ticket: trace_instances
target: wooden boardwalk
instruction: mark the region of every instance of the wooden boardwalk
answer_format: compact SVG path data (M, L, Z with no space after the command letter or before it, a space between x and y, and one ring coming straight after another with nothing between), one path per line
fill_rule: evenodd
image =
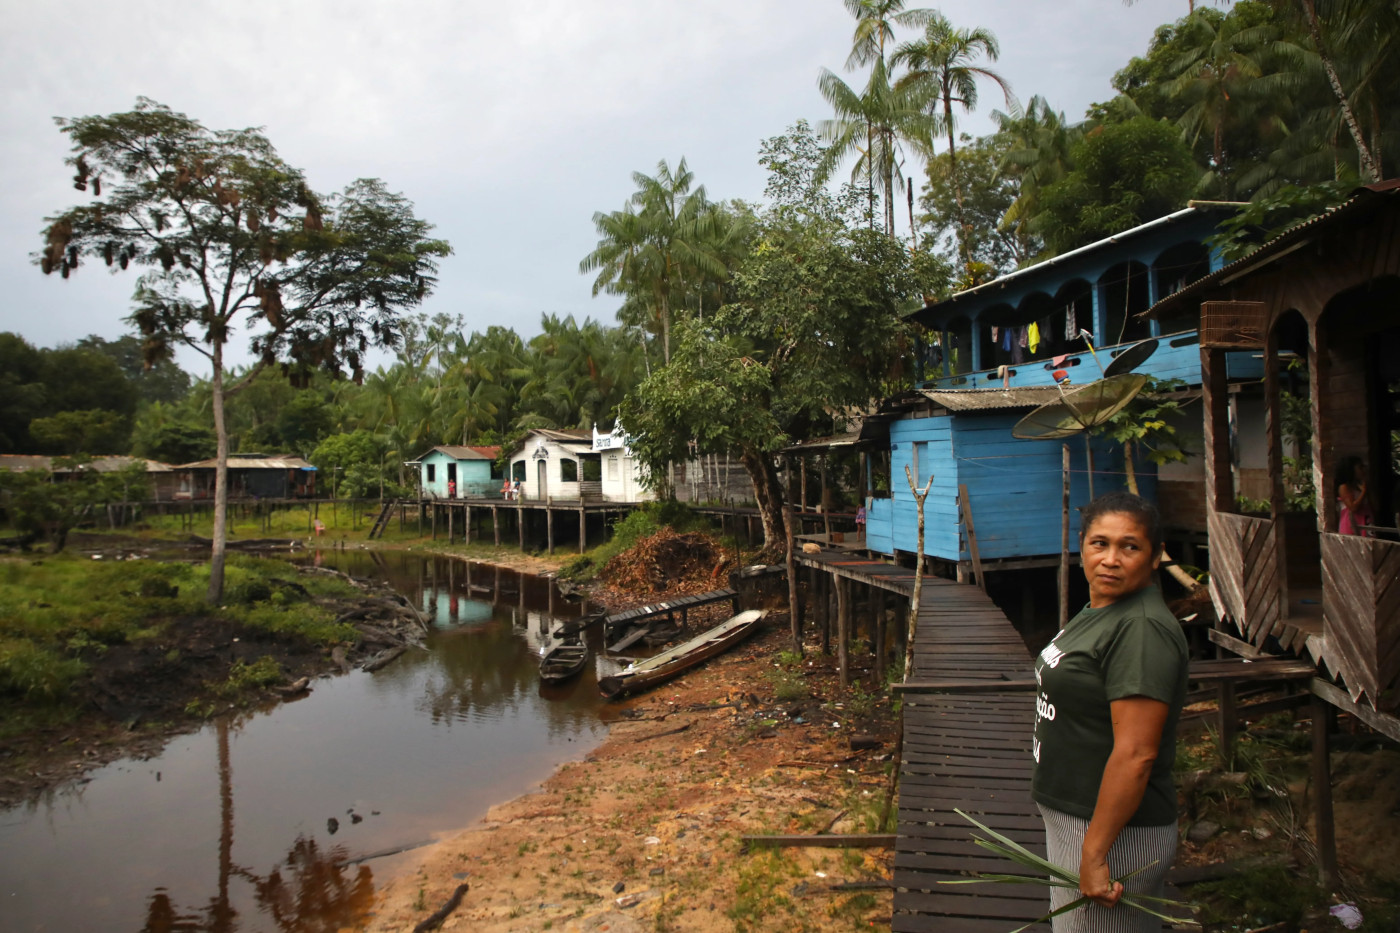
M1021 683L997 691L995 683L1025 678L1033 659L1009 620L978 587L926 576L921 597L913 669L908 679L914 682L978 681L988 688L970 693L905 693L903 698L905 741L900 778L892 930L898 932L1001 933L1042 916L1048 909L1048 889L1032 885L940 885L939 880L967 877L961 873L972 870L1008 872L1016 868L978 849L970 836L973 828L952 811L959 808L1043 856L1044 829L1030 794L1033 701ZM801 564L904 595L912 596L913 570L826 550L798 556Z

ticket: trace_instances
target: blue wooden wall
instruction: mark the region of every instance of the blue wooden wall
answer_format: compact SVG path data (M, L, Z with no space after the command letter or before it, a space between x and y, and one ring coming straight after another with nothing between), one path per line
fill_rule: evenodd
M895 550L913 552L917 549L917 511L905 474L906 465L912 468L917 446L920 489L933 473L933 487L925 506L925 554L952 561L970 559L965 530L957 505L958 484L966 484L981 556L986 560L1049 556L1059 554L1062 507L1062 444L1068 443L1071 454L1071 539L1078 540L1078 509L1089 501L1084 439L1080 436L1061 441L1030 441L1011 438L1010 429L1025 412L1013 411L905 419L891 425L893 498L873 500L868 507L867 540L872 550L892 554ZM1125 488L1121 449L1110 441L1094 439L1095 495ZM1145 498L1156 499L1155 466L1141 462L1137 466L1139 486Z

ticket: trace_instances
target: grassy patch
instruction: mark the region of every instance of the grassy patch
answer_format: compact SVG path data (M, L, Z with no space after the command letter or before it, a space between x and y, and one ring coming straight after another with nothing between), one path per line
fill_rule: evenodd
M285 561L231 555L226 562L225 604L212 608L204 602L210 573L207 565L179 562L93 560L66 554L35 560L0 561L0 665L1 735L69 716L87 670L113 648L161 638L169 626L182 619L209 618L263 630L283 638L304 639L317 645L357 639L353 626L334 623L334 610L318 603L321 598L355 596L356 590L333 578L305 576ZM222 694L276 682L271 669L255 661L236 671L216 691ZM167 663L179 663L179 651L173 649L164 656Z

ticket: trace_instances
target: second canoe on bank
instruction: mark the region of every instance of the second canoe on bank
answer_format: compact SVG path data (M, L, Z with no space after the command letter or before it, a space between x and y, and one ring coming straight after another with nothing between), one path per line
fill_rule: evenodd
M747 610L736 615L725 622L675 647L648 659L634 663L616 675L603 678L598 682L601 693L611 699L640 691L678 675L708 659L728 650L754 633L765 614L765 610Z

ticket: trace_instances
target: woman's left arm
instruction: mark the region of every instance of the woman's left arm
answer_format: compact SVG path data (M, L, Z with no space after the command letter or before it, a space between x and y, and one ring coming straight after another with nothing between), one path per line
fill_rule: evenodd
M1117 903L1123 891L1123 885L1112 880L1107 861L1107 854L1121 831L1140 805L1158 752L1169 711L1168 703L1142 696L1133 696L1112 701L1110 705L1114 742L1112 751L1105 767L1094 811L1082 846L1080 870L1080 890L1103 906L1110 907Z

